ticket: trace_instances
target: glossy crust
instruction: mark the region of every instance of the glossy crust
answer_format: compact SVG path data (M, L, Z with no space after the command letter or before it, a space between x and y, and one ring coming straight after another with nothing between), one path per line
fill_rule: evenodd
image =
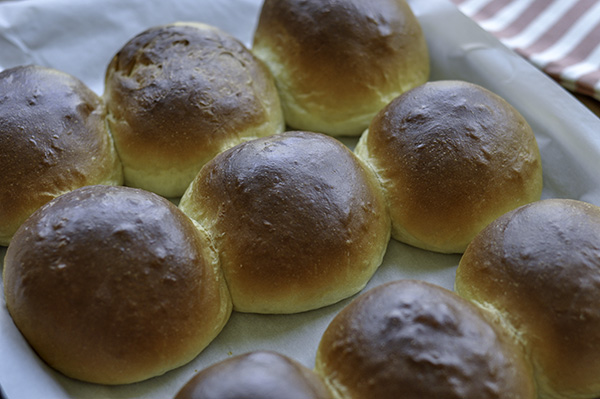
M521 205L540 199L542 188L542 170L540 154L533 132L525 119L503 99L480 86L461 81L438 81L428 83L412 90L394 100L376 116L355 149L356 154L371 165L381 180L389 203L392 222L392 237L400 241L429 250L450 253L461 253L476 234L495 218Z
M497 313L514 331L515 337L524 347L535 367L537 381L543 398L594 398L600 396L600 287L600 207L576 200L549 199L521 207L497 219L474 239L461 259L456 278L456 290L463 296Z
M52 69L33 65L16 67L0 72L0 169L2 173L2 183L0 187L0 245L8 245L12 236L25 219L45 203L59 195L85 185L96 184L123 184L121 165L105 123L105 109L101 99L79 80L65 73Z
M190 380L176 395L174 399L318 399L327 399L331 397L321 378L311 370L292 359L278 353L269 351L256 351L233 357L217 363L203 370Z
M180 209L204 226L212 234L232 296L235 310L246 312L275 313L292 313L316 308L336 302L361 290L382 261L389 238L390 224L381 192L375 177L345 146L335 139L321 134L302 132L287 132L279 135L244 143L219 155L203 168L180 201Z
M114 56L107 69L104 97L109 111L108 120L124 165L125 184L146 189L168 197L180 197L202 165L223 150L248 139L265 136L283 131L284 121L277 91L271 73L242 43L228 34L212 26L196 23L178 23L152 28L134 37Z
M372 117L392 99L409 89L427 81L429 74L429 57L426 42L419 23L404 0L266 0L263 4L252 47L253 52L267 64L275 77L281 97L287 124L296 129L321 132L333 135L358 135L364 131Z
M17 232L6 253L3 276L7 307L15 323L34 350L52 367L73 378L104 384L123 384L147 379L184 364L193 358L218 334L230 315L231 302L218 265L218 259L205 235L171 203L155 194L127 187L90 186L70 192L50 202L32 215Z
M376 287L358 297L335 317L323 335L316 358L316 370L336 394L337 398L351 399L440 398L485 399L500 398L523 399L536 397L531 370L518 347L505 336L505 332L488 321L481 310L452 292L428 283L414 280L399 280Z

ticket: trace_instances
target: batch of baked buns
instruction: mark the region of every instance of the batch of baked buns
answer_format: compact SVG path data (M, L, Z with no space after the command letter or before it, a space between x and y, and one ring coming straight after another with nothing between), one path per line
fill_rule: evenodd
M151 28L130 39L107 64L104 93L99 96L70 74L39 66L20 66L0 72L0 244L7 246L3 272L5 302L16 326L42 360L68 377L97 384L126 384L149 379L188 363L202 352L226 325L232 312L289 314L317 309L357 295L330 323L316 348L314 369L276 352L259 350L227 358L197 373L177 394L176 398L334 398L343 399L428 398L592 398L600 396L600 207L574 199L542 199L542 164L534 132L520 113L506 101L483 87L463 81L429 81L429 51L419 23L404 0L265 0L250 49L224 31L201 23L177 23ZM361 292L381 264L390 239L429 251L461 254L453 291L422 281L398 279ZM359 137L355 148L342 144L338 137Z

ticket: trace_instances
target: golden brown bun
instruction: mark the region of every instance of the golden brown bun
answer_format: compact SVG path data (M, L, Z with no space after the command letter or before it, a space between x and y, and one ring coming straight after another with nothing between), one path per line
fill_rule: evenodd
M115 56L107 68L104 94L109 113L108 121L124 166L125 184L149 190L168 197L180 197L202 165L221 151L245 140L269 135L283 131L284 121L277 91L271 73L242 43L228 34L212 26L196 23L178 23L151 28L131 39Z
M267 351L257 351L230 358L215 364L203 370L189 381L177 394L175 399L327 399L331 397L321 378L311 370L292 359L278 353Z
M218 265L218 257L210 247L207 237L171 203L157 195L141 190L123 187L89 186L60 196L35 212L16 233L6 253L3 276L7 307L16 325L37 353L51 366L68 376L85 381L107 384L122 384L143 380L163 373L190 361L218 334L230 315L232 305Z
M535 367L537 382L543 398L595 398L600 396L600 289L600 207L576 200L549 199L526 205L500 217L475 237L462 257L456 276L456 289L459 294L497 313L498 317L514 330L515 337L524 347Z
M8 245L12 236L20 225L38 208L57 196L82 186L96 184L123 184L121 165L105 123L105 108L100 98L83 83L71 75L53 69L37 66L20 66L0 72L0 169L2 173L2 182L0 186L0 245Z
M389 238L390 224L381 191L373 174L339 141L323 134L303 132L287 132L279 135L244 143L220 154L203 167L182 198L179 207L189 216L202 224L213 237L233 299L234 309L244 312L275 313L293 313L325 306L347 297L362 289L382 261Z
M425 398L448 399L502 399L535 399L535 389L530 367L517 346L505 336L505 332L488 321L477 307L448 290L428 283L414 280L399 280L376 287L358 297L335 317L324 333L318 349L315 368L338 398L351 399L420 399Z
M427 81L429 74L429 56L426 42L419 23L404 0L265 0L254 37L252 51L269 66L277 82L287 124L295 129L321 132L333 135L358 135L364 131L373 116L394 98L409 89Z
M536 139L526 120L506 101L482 87L467 82L451 81L439 81L425 84L408 92L394 100L376 116L356 147L355 153L372 166L382 182L392 218L392 237L408 244L430 250L447 253L462 253L474 235L497 217L521 205L540 199L542 187L542 166Z

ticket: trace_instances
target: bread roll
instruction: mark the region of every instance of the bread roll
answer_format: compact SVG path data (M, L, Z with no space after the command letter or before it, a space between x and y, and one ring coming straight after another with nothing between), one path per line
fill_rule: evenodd
M456 289L459 294L496 313L498 318L513 329L514 336L524 348L534 365L538 388L542 398L597 398L600 394L600 207L577 200L549 199L523 206L500 217L476 236L462 257L456 274Z
M324 333L318 348L315 369L324 379L337 398L352 399L419 399L426 398L497 399L502 398L523 399L536 397L530 366L517 346L505 336L505 331L489 322L477 307L453 293L435 285L415 280L400 280L387 283L367 291L352 302L334 318Z
M217 257L204 233L167 200L146 191L125 187L89 186L64 194L36 211L18 230L6 253L3 276L7 307L16 325L33 348L49 365L70 377L86 381L105 384L122 384L143 380L163 373L190 361L218 334L230 315L231 304L224 280L221 276Z
M376 116L356 146L355 153L374 169L382 182L392 218L392 238L428 250L446 253L462 253L470 241L480 230L497 217L521 205L540 199L542 188L542 169L540 155L536 140L530 126L517 110L497 95L477 85L458 81L439 81L427 83L404 94L393 101Z
M2 183L0 187L0 245L8 245L17 228L38 208L57 196L82 186L96 184L123 184L121 165L105 123L105 109L101 99L82 82L71 75L49 68L31 65L11 68L0 72L0 169L2 173Z
M426 42L419 23L404 0L265 0L254 36L252 51L269 66L277 82L287 124L295 129L320 132L332 135L360 135L376 113L394 98L409 89L426 82L429 76L429 56Z
M124 165L125 184L153 191L167 197L180 197L202 165L221 151L245 140L281 132L284 128L283 116L276 87L269 71L240 41L215 27L198 23L176 23L152 28L132 38L114 57L107 68L104 94L109 113L108 120Z
M321 399L327 399L331 397L321 378L311 370L292 359L278 353L269 351L256 351L226 359L203 370L191 379L176 395L174 399Z
M390 222L376 178L354 155L351 151L337 140L322 134L306 132L287 132L279 135L244 143L220 154L204 166L181 199L180 209L204 226L212 235L233 300L234 309L243 312L274 313L293 313L325 306L347 297L362 289L380 264L389 240Z

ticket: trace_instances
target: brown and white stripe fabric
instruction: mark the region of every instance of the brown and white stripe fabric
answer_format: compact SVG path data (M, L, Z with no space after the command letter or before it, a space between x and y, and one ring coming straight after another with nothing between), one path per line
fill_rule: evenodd
M600 100L600 0L451 0L465 14L478 23L481 27L494 35L503 43L530 61L567 88L573 91L591 96Z

